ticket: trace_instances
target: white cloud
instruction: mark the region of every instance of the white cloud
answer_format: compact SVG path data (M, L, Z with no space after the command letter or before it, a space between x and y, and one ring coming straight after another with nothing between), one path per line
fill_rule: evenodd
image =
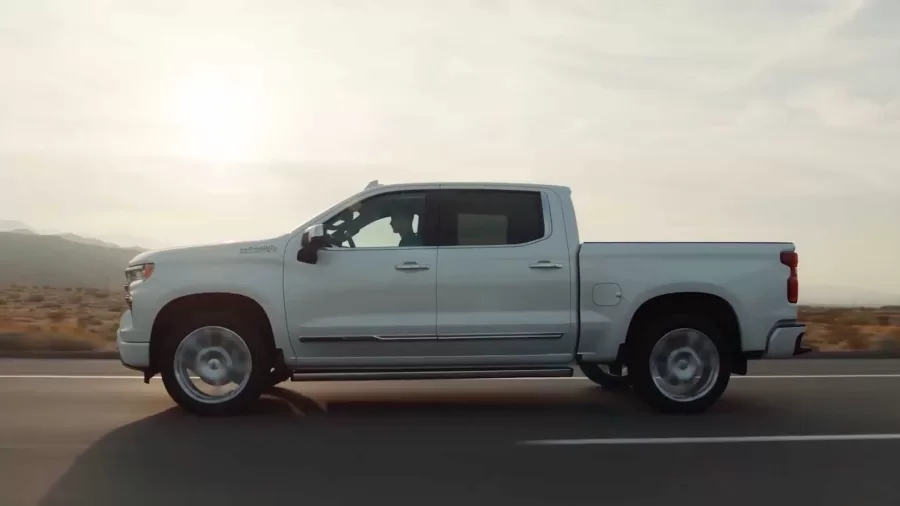
M543 181L573 186L586 239L796 239L806 253L807 274L827 281L897 286L900 268L887 260L900 246L885 230L900 212L898 122L900 39L900 11L891 0L623 2L594 0L550 2L284 2L273 4L235 1L155 2L35 0L0 4L0 216L85 234L138 233L177 243L256 236L288 229L375 177L384 181L485 179ZM209 85L215 96L194 90L198 107L179 107L198 75L225 76ZM888 267L842 261L861 244L884 255Z
M838 128L857 129L890 128L900 125L900 102L894 101L887 104L880 104L875 101L854 95L840 86L818 85L798 91L787 100L788 105L808 112L816 116L825 126Z

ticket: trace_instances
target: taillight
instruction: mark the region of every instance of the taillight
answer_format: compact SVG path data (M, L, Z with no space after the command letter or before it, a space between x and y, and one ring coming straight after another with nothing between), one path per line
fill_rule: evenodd
M798 303L799 288L798 275L797 269L799 257L796 252L786 251L782 251L780 254L780 259L781 263L789 267L790 271L787 281L787 298L790 303Z

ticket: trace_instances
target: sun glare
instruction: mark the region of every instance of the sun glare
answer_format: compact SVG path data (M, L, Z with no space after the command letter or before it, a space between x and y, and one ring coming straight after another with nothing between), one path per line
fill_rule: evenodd
M250 155L253 148L256 129L258 125L258 106L255 95L239 82L226 76L209 73L191 76L178 87L175 108L177 121L180 128L179 135L183 148L188 156L206 161L223 162L238 161Z

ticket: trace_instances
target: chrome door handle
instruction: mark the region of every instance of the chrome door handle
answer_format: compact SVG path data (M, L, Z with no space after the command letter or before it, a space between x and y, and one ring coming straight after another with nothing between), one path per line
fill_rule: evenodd
M548 261L541 261L534 263L530 264L529 268L536 269L560 269L564 266L561 264Z
M430 265L421 265L416 262L403 262L405 263L395 265L395 269L398 270L410 271L419 270L426 270L430 269Z

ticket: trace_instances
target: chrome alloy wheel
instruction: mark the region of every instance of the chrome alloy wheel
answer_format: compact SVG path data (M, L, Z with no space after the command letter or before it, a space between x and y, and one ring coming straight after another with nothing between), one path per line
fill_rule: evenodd
M654 346L649 357L651 374L656 388L666 397L677 402L690 402L703 397L713 389L720 374L720 359L718 349L713 341L705 334L695 329L679 328L666 333Z
M245 387L250 379L252 368L252 357L246 342L236 333L226 328L214 326L206 326L193 331L184 338L177 348L174 355L174 371L177 382L183 391L194 400L202 403L213 404L222 403L237 396Z

